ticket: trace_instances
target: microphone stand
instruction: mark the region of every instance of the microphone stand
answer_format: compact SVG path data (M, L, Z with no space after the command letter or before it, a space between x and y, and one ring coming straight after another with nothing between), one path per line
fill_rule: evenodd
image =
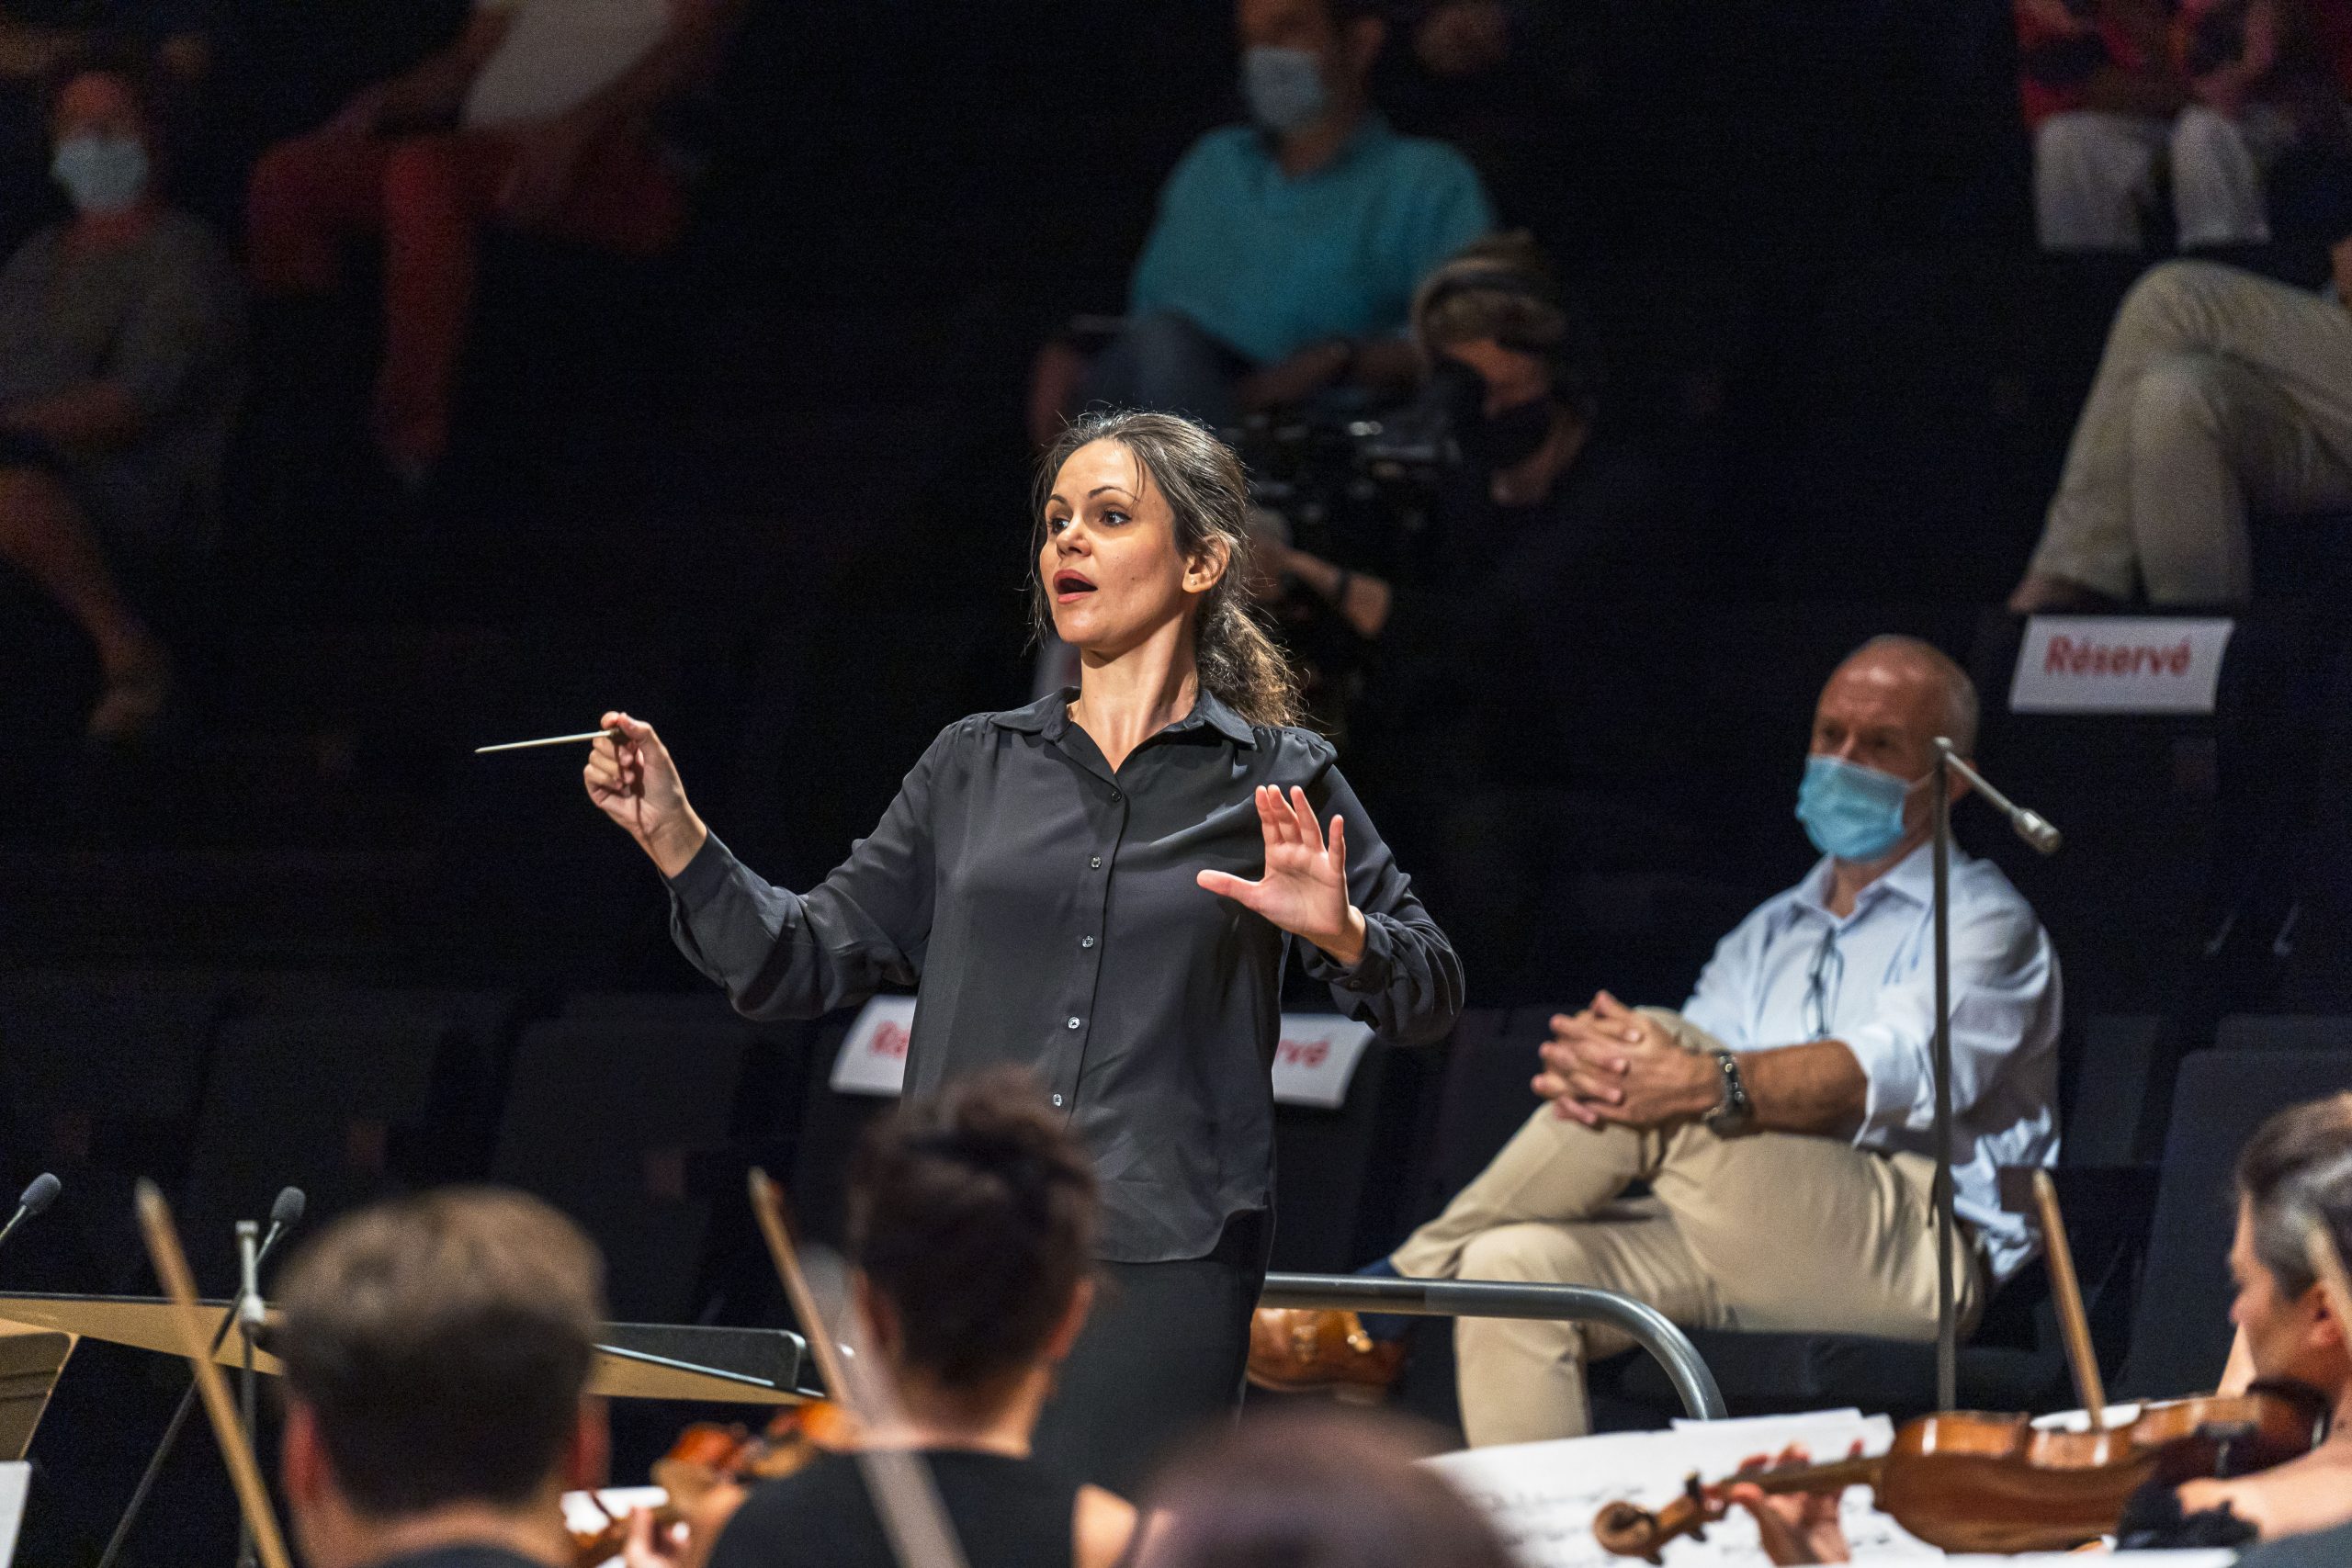
M259 1289L257 1247L260 1228L257 1222L243 1219L235 1224L241 1270L240 1293L235 1315L243 1348L240 1394L240 1417L249 1447L256 1432L255 1337L265 1314ZM237 1568L258 1568L257 1549L250 1522L241 1514Z
M196 1404L199 1393L194 1380L186 1390L100 1558L97 1568L114 1567ZM254 1258L254 1273L288 1231L300 1221L303 1207L302 1195L299 1189L283 1189L273 1206L270 1227ZM240 1299L222 1316L208 1349L216 1354L233 1326L237 1326L245 1305ZM250 1359L252 1336L248 1335L248 1362Z
M2016 805L1960 756L1949 738L1937 737L1930 797L1933 818L1933 953L1935 1018L1932 1054L1934 1083L1933 1150L1936 1168L1933 1191L1938 1258L1937 1408L1949 1411L1957 1405L1957 1325L1954 1245L1957 1235L1952 1146L1950 939L1950 882L1951 774L1958 773L2008 819L2019 837L2044 856L2055 852L2062 840L2058 830L2038 813Z

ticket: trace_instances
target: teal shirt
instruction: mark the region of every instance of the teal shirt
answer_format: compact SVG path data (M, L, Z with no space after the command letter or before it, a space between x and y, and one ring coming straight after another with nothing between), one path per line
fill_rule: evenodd
M1298 179L1285 176L1264 133L1250 126L1227 126L1206 133L1183 157L1162 190L1158 217L1134 276L1129 307L1135 315L1177 311L1257 365L1275 362L1312 344L1340 335L1360 338L1396 334L1406 329L1413 292L1429 272L1493 228L1493 215L1477 175L1463 155L1441 141L1401 136L1376 116L1368 118L1331 164Z

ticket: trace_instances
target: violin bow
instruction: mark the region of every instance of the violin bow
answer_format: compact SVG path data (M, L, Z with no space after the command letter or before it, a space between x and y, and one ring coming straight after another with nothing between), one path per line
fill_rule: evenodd
M149 1255L168 1295L203 1404L226 1463L243 1518L250 1529L264 1568L290 1568L288 1556L258 1466L224 1381L212 1358L193 1281L167 1202L153 1182L141 1179L136 1189L136 1211Z
M750 1199L772 1259L828 1389L868 1435L886 1429L899 1413L886 1368L859 1343L854 1311L843 1314L842 1332L851 1337L852 1356L844 1358L839 1337L821 1309L800 1262L782 1190L763 1170L755 1167L749 1173ZM854 1453L900 1568L968 1568L930 1472L917 1455L906 1450L872 1448L861 1443Z
M2061 1329L2075 1386L2096 1432L2105 1427L2106 1396L2078 1279L2054 1180L2047 1169L2038 1168L2032 1173L2031 1183L2044 1240L2053 1295L2058 1308Z

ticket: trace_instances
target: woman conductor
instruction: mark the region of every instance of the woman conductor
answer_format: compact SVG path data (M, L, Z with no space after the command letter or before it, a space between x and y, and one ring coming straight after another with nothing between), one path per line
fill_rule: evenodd
M610 712L584 773L590 797L644 847L669 883L675 941L753 1019L805 1018L861 1001L882 985L920 986L905 1089L913 1095L999 1063L1026 1066L1091 1152L1101 1186L1102 1306L1068 1360L1036 1439L1039 1454L1079 1478L1127 1491L1168 1441L1238 1400L1269 1244L1273 1150L1270 1082L1283 963L1293 942L1344 1012L1408 1044L1443 1034L1461 1006L1461 967L1317 736L1288 726L1297 705L1292 672L1249 609L1247 489L1238 458L1204 428L1170 415L1119 412L1083 419L1047 454L1038 476L1033 595L1037 615L1080 653L1080 684L1023 709L967 716L944 729L918 761L877 827L823 883L804 895L775 888L739 863L689 806L673 760L650 724Z

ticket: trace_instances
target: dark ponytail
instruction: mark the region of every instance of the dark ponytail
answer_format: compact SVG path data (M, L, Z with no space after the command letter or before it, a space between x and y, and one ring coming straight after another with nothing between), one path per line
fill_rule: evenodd
M851 1166L849 1258L898 1312L904 1361L955 1389L975 1388L1031 1363L1060 1321L1091 1264L1095 1214L1095 1184L1087 1155L1043 1104L1045 1091L1026 1071L1008 1068L976 1076L931 1099L910 1100L866 1134Z
M1253 725L1278 727L1295 723L1301 711L1298 680L1284 653L1259 619L1248 589L1252 537L1247 479L1237 454L1205 427L1180 416L1158 412L1112 412L1087 414L1069 424L1042 460L1033 495L1032 621L1041 635L1052 631L1050 596L1036 570L1044 542L1045 504L1062 467L1076 451L1096 441L1114 441L1136 457L1171 507L1178 552L1189 560L1220 541L1227 550L1227 567L1202 605L1195 633L1195 658L1202 685Z

